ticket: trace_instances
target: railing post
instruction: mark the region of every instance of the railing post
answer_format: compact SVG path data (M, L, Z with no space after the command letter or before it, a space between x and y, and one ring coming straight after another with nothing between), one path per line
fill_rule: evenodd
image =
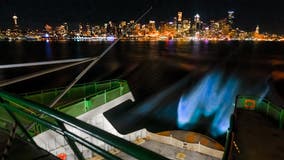
M104 91L104 101L106 104L107 100L107 93L105 89Z
M269 115L268 112L269 114L270 102L268 102L267 105L266 111L266 115Z
M284 114L284 109L281 109L279 121L279 128L282 129L283 127L283 121L282 123Z
M84 104L85 112L89 111L89 109L91 106L90 101L86 98L84 98Z
M123 83L119 82L120 86L119 89L120 87L120 96L121 96L123 92L122 84Z

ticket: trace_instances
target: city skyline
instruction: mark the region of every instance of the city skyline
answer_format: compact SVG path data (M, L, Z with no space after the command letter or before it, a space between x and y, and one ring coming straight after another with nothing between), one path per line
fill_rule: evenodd
M34 30L21 28L18 22L18 15L12 15L13 27L0 31L0 40L6 40L10 41L15 40L39 41L62 40L89 41L112 41L119 37L125 40L153 40L157 41L172 40L210 40L217 41L232 40L265 41L283 41L284 37L276 34L270 34L265 32L261 33L259 25L257 25L254 31L244 31L236 26L234 11L227 11L227 17L216 20L211 20L208 22L204 22L198 12L192 19L184 18L183 16L183 12L179 11L173 19L172 21L165 21L157 22L153 20L150 20L146 23L135 23L135 20L115 22L110 21L103 24L85 24L79 23L75 29L70 27L67 22L61 23L60 25L52 26L46 23L43 29L38 29Z
M75 26L79 23L101 24L110 20L116 22L123 20L129 20L134 19L140 15L149 5L149 0L134 1L125 0L117 2L118 1L92 1L88 0L84 1L69 0L69 1L64 0L60 1L51 0L47 2L31 0L24 1L10 0L4 0L0 2L0 28L3 29L12 26L11 17L15 14L20 17L18 20L22 27L37 28L41 27L46 24L57 25L67 21L70 26ZM208 21L212 19L220 19L226 16L226 11L231 10L235 11L236 23L241 29L249 31L254 30L256 25L260 25L263 31L271 33L278 33L283 34L284 19L282 16L284 13L281 9L281 0L272 0L268 2L252 0L248 2L244 0L235 1L231 0L223 0L211 2L203 0L199 1L195 0L182 0L178 3L173 0L166 0L162 1L155 1L154 8L149 15L145 17L144 22L148 22L149 20L162 21L170 21L179 10L183 12L184 17L191 18L197 13L199 13L203 21Z

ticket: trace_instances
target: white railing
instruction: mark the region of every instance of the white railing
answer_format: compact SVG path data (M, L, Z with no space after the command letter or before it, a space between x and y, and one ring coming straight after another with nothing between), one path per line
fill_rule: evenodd
M184 142L170 136L170 137L158 135L150 132L147 133L148 136L151 140L166 144L172 145L176 147L186 149L192 151L201 153L215 157L221 159L223 156L224 152L216 149L210 148L199 143L192 143Z

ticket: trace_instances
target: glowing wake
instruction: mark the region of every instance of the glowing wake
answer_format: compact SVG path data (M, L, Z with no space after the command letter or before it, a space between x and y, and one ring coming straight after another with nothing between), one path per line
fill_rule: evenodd
M194 88L190 91L182 95L179 101L178 108L178 116L177 123L179 128L184 129L188 129L199 121L203 117L207 118L211 117L212 121L208 123L210 123L210 134L214 137L220 136L225 133L229 126L229 122L230 116L233 111L234 107L233 103L237 94L239 94L239 88L241 88L241 82L236 76L231 76L225 79L222 73L217 72L219 71L214 71L208 75Z

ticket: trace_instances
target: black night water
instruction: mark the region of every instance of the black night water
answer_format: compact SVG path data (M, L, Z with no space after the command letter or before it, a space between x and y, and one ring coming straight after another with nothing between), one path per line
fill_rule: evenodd
M162 42L153 42L120 42L97 64L87 74L80 82L97 81L120 78L127 80L136 99L135 103L127 102L106 113L105 114L121 133L126 133L143 128L155 132L178 129L200 132L218 140L223 143L225 132L228 126L228 119L233 110L235 97L237 94L265 97L280 105L283 104L284 90L284 43L276 42L177 42L170 41ZM0 65L8 64L89 57L98 56L111 42L0 42ZM65 86L85 67L83 65L15 84L3 88L8 91L19 93L55 87ZM9 69L0 69L0 81L56 66L49 66Z

